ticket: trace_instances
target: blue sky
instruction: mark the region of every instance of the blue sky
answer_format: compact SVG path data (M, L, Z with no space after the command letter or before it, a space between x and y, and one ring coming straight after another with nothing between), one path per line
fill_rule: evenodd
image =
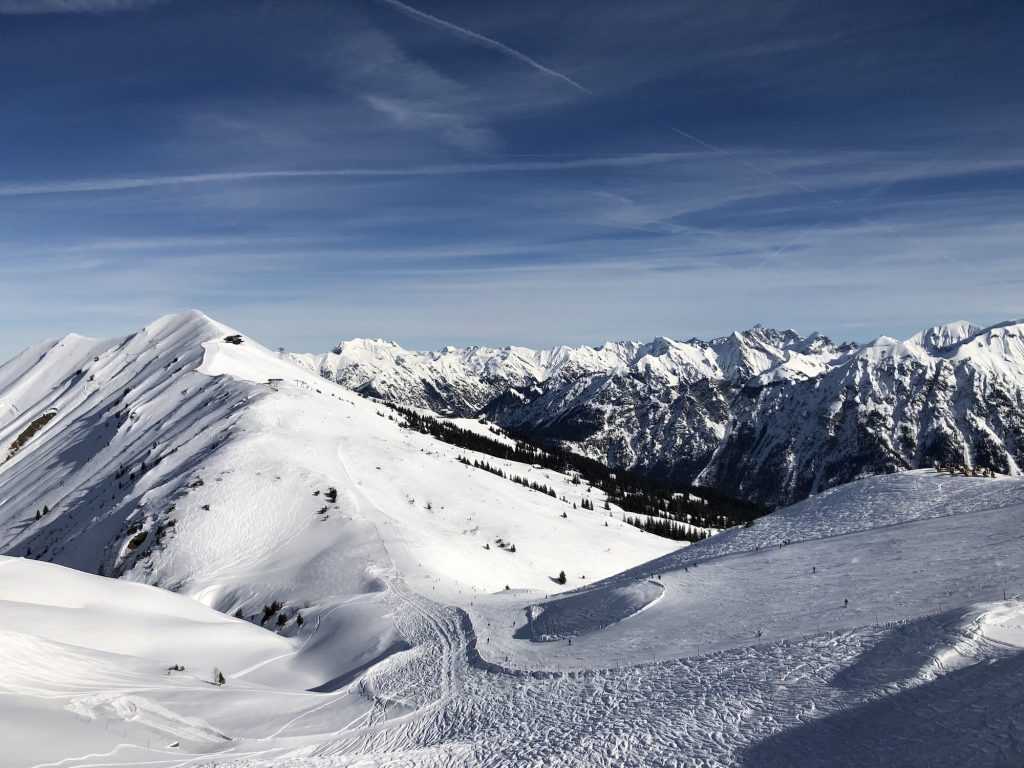
M861 340L961 318L983 323L1024 316L1024 100L1021 96L1024 7L1018 2L735 0L496 2L365 0L0 0L0 356L70 330L100 336L127 332L166 312L194 306L272 345L319 351L353 335L393 338L407 345L596 343L608 338L711 336L759 323Z

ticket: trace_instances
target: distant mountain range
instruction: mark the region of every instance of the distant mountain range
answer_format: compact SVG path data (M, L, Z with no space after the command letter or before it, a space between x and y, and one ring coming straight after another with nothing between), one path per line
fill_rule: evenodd
M858 477L941 463L985 467L1016 475L1024 461L1024 322L1006 322L983 329L965 321L931 327L903 341L883 336L868 344L835 343L826 336L760 327L709 340L657 338L648 343L610 342L598 347L556 347L551 349L455 347L429 352L409 351L390 341L353 339L322 355L291 355L295 361L321 375L367 395L452 416L486 416L507 429L558 443L609 464L651 473L676 482L709 485L729 494L772 505L785 504Z

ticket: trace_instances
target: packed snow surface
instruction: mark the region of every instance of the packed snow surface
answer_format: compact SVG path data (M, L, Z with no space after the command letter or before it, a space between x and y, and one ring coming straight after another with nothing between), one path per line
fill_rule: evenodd
M124 339L97 341L74 337L33 347L0 369L0 446L20 445L0 468L0 552L0 591L6 622L0 637L0 734L6 737L5 765L18 766L542 766L1014 766L1024 763L1020 686L1024 676L1024 484L1018 478L967 478L922 471L861 479L686 548L642 532L601 509L602 494L555 472L478 456L404 428L396 414L194 311L167 317ZM554 498L457 461L467 453L551 487ZM974 331L949 327L916 342L947 353ZM571 507L588 494L596 510Z

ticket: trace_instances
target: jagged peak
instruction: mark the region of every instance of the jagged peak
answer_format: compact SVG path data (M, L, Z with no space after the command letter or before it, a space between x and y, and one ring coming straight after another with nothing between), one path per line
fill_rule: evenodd
M656 336L647 346L647 353L656 356L662 356L668 354L673 349L678 346L677 342L665 336Z
M966 346L972 342L987 339L1024 334L1024 319L1006 321L982 328L975 328L974 333L964 339L959 344L960 347Z
M780 329L768 327L758 323L750 328L743 330L735 330L726 335L715 337L707 341L692 337L688 343L699 345L721 346L727 344L741 344L760 343L783 347L800 341L806 338L792 328Z
M983 329L966 320L959 320L952 322L930 327L919 332L908 339L908 343L917 343L929 352L936 352L953 347L980 333Z
M805 354L819 352L825 350L838 350L848 345L836 345L831 338L817 331L815 331L800 340L792 346L794 351Z

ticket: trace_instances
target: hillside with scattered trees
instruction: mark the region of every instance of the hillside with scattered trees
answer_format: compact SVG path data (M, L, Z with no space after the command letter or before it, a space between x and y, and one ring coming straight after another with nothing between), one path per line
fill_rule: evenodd
M541 467L572 476L575 482L588 484L603 491L608 499L626 512L625 521L661 536L681 540L695 541L703 537L687 526L720 529L748 523L766 513L767 509L756 504L732 498L711 489L695 486L675 487L659 479L636 472L610 468L598 461L558 448L542 447L517 434L509 441L493 438L461 427L449 421L394 404L385 404L404 427L432 436L436 439L468 450L502 459ZM479 467L506 476L502 470L477 461ZM534 489L554 495L552 490L538 487ZM649 516L658 520L646 520L635 515ZM510 481L521 482L520 478L509 476Z

